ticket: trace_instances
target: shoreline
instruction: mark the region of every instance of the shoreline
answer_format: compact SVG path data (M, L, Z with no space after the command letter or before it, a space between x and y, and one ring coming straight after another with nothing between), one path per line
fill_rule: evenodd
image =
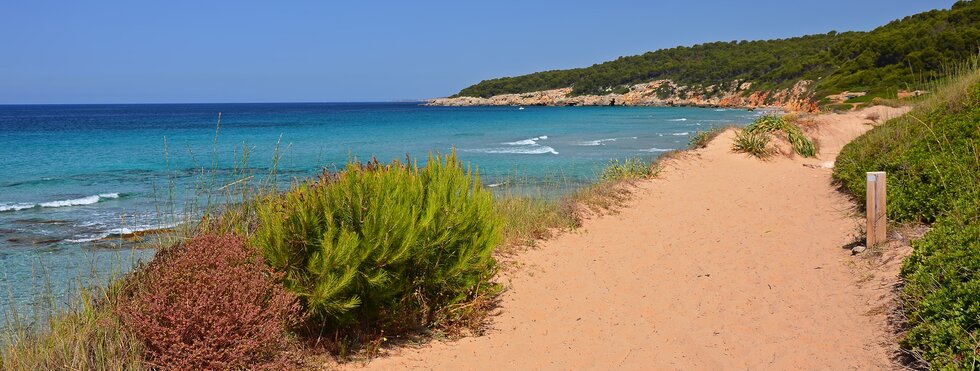
M791 112L813 113L818 111L817 104L810 94L809 89L813 82L809 80L800 80L790 87L764 90L752 90L752 84L736 80L726 84L728 88L718 86L698 87L679 85L670 80L655 80L650 82L630 86L627 92L602 95L573 95L572 87L522 93L496 95L489 97L474 97L464 96L429 99L423 105L430 106L631 106L720 108L743 109L779 109Z
M466 365L482 368L583 368L616 365L620 367L709 368L726 367L890 367L898 346L884 309L894 305L890 289L897 276L901 258L874 268L869 279L853 268L867 261L841 248L851 242L861 220L850 211L854 203L832 186L826 162L833 161L842 146L873 127L864 116L873 111L886 119L904 112L905 108L876 107L844 114L822 114L811 117L820 123L812 134L821 143L818 159L778 156L765 162L729 151L734 131L728 128L704 148L688 150L663 161L663 176L639 182L626 206L613 214L586 219L582 228L547 240L512 259L521 267L501 274L500 281L509 285L487 335L446 342L433 341L420 346L388 349L389 354L368 361L367 368L445 369ZM361 366L349 363L340 366L357 369Z

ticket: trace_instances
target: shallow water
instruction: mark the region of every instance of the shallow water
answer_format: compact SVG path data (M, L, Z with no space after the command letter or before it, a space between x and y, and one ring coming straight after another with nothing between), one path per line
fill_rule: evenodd
M692 133L713 127L747 123L760 113L719 109L623 107L516 107L424 107L414 103L332 103L324 104L220 104L0 106L0 271L0 286L10 303L29 303L39 281L49 276L54 291L62 292L67 282L88 271L126 270L131 261L153 254L150 250L132 251L119 247L118 236L137 231L174 226L174 216L183 215L183 200L193 199L193 189L210 174L217 174L212 189L240 177L243 152L247 154L247 172L261 178L270 171L279 142L278 183L283 184L341 166L350 158L389 160L410 156L423 160L432 151L450 152L455 147L461 160L478 168L485 184L495 186L506 184L518 187L557 183L573 185L591 181L609 160L636 157L651 159L666 151L685 148Z

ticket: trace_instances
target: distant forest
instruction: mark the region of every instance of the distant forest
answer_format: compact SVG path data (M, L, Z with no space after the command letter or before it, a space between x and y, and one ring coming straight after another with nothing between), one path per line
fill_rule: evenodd
M820 96L845 91L868 91L877 95L885 95L930 79L940 74L947 66L976 55L980 49L980 1L960 1L947 10L933 10L896 20L868 32L835 32L776 40L717 42L663 49L634 56L629 56L583 68L539 72L521 76L486 80L462 90L454 96L490 97L494 95L573 87L572 95L601 94L627 91L630 85L662 79L670 79L679 84L704 86L729 83L735 79L753 83L751 90L756 91L789 86L802 79L814 80L815 95Z

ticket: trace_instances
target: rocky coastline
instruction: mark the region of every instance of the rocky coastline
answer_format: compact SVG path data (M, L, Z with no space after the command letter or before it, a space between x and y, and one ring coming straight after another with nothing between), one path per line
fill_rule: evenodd
M752 90L752 83L737 80L722 84L706 86L686 86L677 84L670 80L657 80L647 83L637 84L629 87L629 91L620 94L614 93L603 95L571 95L572 87L516 94L503 94L486 98L480 97L455 97L430 99L425 104L432 106L685 106L739 108L776 108L791 112L814 112L818 109L810 88L812 81L803 79L789 88L765 90Z

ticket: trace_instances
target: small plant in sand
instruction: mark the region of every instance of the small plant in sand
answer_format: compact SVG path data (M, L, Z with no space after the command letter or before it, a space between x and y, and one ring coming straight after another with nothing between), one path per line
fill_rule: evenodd
M803 132L800 127L783 118L772 115L765 115L756 120L743 130L749 134L758 134L768 137L771 133L778 132L785 134L788 140L797 154L804 157L816 157L816 150L814 144Z
M733 126L726 126L720 127L712 128L706 131L698 130L692 136L689 142L689 148L694 149L705 148L711 141L723 132Z
M631 158L621 161L619 159L611 160L603 170L599 177L601 181L622 180L627 180L648 178L654 174L654 169L651 164L638 158Z
M732 150L736 152L745 153L755 157L763 159L767 158L772 154L772 150L769 146L770 138L768 135L756 132L746 130L742 130L736 133L736 137L732 147Z

